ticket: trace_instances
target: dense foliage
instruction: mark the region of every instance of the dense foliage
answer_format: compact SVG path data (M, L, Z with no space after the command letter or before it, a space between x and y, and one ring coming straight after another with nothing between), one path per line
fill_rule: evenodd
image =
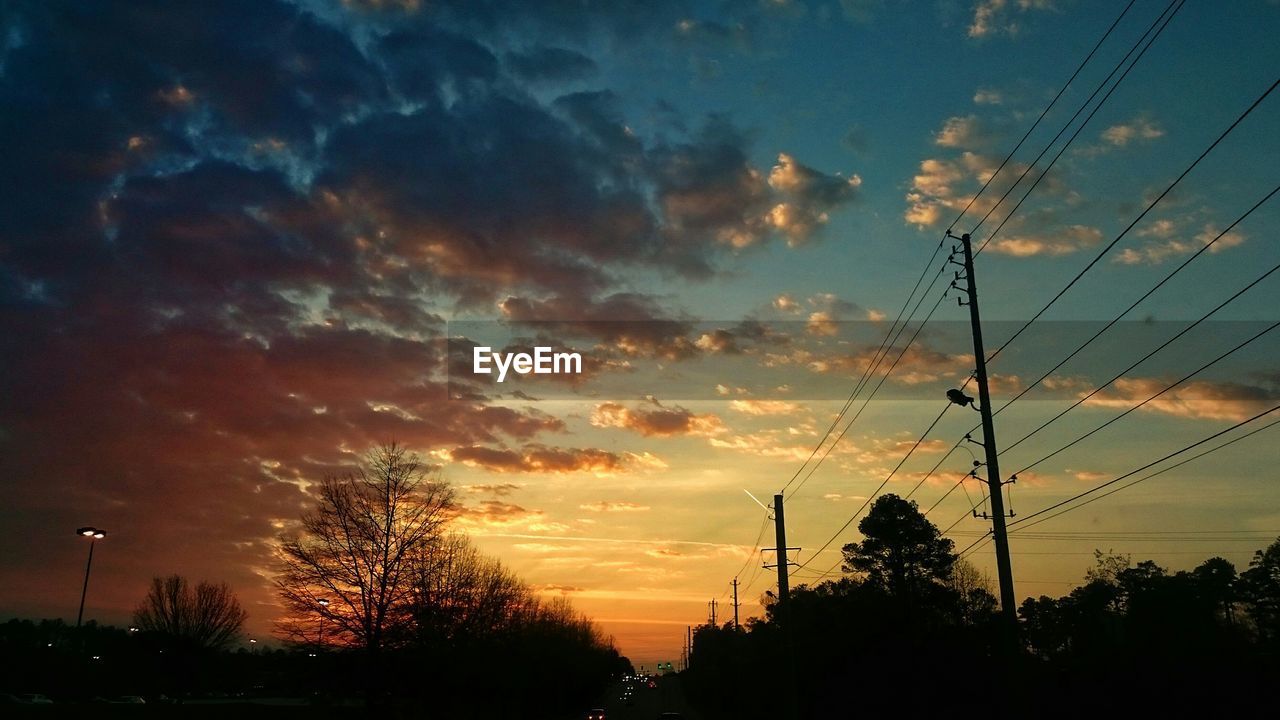
M1280 540L1258 553L1243 574L1222 558L1209 558L1194 569L1172 573L1150 561L1133 563L1129 557L1099 552L1083 584L1065 596L1027 599L1019 610L1018 649L1002 651L996 605L988 580L953 553L952 545L909 503L891 495L878 499L859 526L864 540L844 546L846 577L792 590L786 634L770 597L766 616L737 631L730 626L698 628L685 685L707 718L782 718L787 701L794 702L803 718L939 713L968 715L989 707L996 716L1034 707L1041 713L1063 702L1107 716L1135 710L1200 709L1253 716L1273 709L1270 698L1256 693L1276 676L1280 643ZM788 691L787 676L795 677L794 693ZM1109 696L1107 687L1126 690Z

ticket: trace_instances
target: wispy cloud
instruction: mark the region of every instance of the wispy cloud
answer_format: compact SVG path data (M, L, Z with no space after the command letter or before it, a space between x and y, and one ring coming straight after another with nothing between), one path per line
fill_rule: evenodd
M1244 420L1274 405L1280 394L1278 389L1231 382L1211 381L1190 381L1179 386L1144 405L1142 410L1183 418L1234 421ZM1126 409L1143 401L1167 387L1170 382L1157 378L1122 378L1087 401L1086 405L1098 407Z
M998 236L989 244L987 249L996 253L1017 257L1050 256L1059 256L1071 254L1097 245L1102 240L1102 231L1096 227L1084 225L1071 225L1052 233L1034 235L1030 234L1017 234L1003 237Z
M595 512L604 512L608 513L625 512L644 512L650 510L649 506L623 501L599 501L596 502L578 505L580 509Z
M1018 34L1022 31L1021 17L1033 10L1053 10L1054 6L1051 0L981 0L975 6L967 32L969 37L979 39L1001 34L1013 36Z
M1170 237L1174 232L1173 225L1168 221L1161 221L1154 225L1145 234L1165 239L1149 241L1136 248L1126 248L1118 255L1113 258L1113 262L1122 264L1133 265L1141 264L1158 265L1170 259L1194 253L1210 243L1209 253L1217 253L1243 244L1247 238L1243 233L1234 230L1222 234L1215 225L1207 224L1192 239L1187 240Z

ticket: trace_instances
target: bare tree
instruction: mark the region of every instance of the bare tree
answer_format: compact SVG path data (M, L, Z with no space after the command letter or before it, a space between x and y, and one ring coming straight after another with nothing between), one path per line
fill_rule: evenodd
M192 587L184 576L173 575L165 578L155 577L148 594L135 611L133 623L143 631L161 634L191 649L223 649L234 642L247 618L236 597L226 583L215 584L203 581Z
M952 567L952 572L946 584L956 595L961 618L964 622L972 624L989 617L997 609L994 589L989 574L981 570L965 559L957 559Z
M450 534L426 545L414 561L414 582L413 613L420 639L428 642L441 639L455 641L500 634L511 630L521 617L531 612L536 600L526 585L497 559L488 557L479 552L464 534Z
M424 547L439 537L453 507L453 494L446 484L429 477L430 469L400 445L389 443L370 451L362 468L346 476L326 478L320 485L318 508L303 517L301 532L282 541L282 569L275 584L289 614L277 623L282 633L293 640L360 647L373 653L408 641L413 626L410 598L414 590L413 559Z

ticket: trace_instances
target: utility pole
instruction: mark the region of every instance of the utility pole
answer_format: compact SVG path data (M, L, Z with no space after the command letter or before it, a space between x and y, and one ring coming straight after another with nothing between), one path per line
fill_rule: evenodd
M789 565L787 553L789 549L799 550L799 548L787 548L786 543L786 534L783 502L785 497L781 494L776 494L774 498L773 509L775 523L776 553L777 557L778 591L778 613L779 622L785 626L789 595Z
M682 639L682 652L681 659L682 669L688 669L689 652L687 639L687 635L686 638Z
M717 599L713 599L708 603L709 611L709 624L712 628L717 627Z
M692 654L693 647L692 644L692 630L691 626L686 626L686 669L691 666Z
M782 680L781 694L784 712L783 717L789 720L797 717L797 698L794 667L792 657L792 642L789 618L789 571L788 550L800 551L800 548L788 548L786 542L784 506L784 494L775 494L772 508L775 522L775 529L778 581L778 590L775 617L780 627L783 645L781 662Z
M985 352L983 343L970 234L960 236L964 259L964 276L955 279L965 279L968 300L958 299L959 304L969 306L972 331L983 435L982 444L985 450L987 482L989 489L993 527L992 533L995 547L1002 614L1010 631L1016 630L1016 600L1011 565L1001 478L998 465L997 450L991 407Z
M733 626L735 630L739 630L739 610L740 604L738 598L738 591L739 581L737 577L735 577L732 582L733 590L733 603L734 617Z

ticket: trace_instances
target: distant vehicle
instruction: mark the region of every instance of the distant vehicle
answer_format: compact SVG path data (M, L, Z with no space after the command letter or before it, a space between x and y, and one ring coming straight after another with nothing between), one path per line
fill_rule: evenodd
M27 693L17 695L16 698L17 702L24 704L53 704L53 701L45 695L37 693Z
M606 720L606 711L601 708L596 708L587 712L585 716L585 720Z
M146 704L144 697L133 695L124 695L108 701L113 704Z

